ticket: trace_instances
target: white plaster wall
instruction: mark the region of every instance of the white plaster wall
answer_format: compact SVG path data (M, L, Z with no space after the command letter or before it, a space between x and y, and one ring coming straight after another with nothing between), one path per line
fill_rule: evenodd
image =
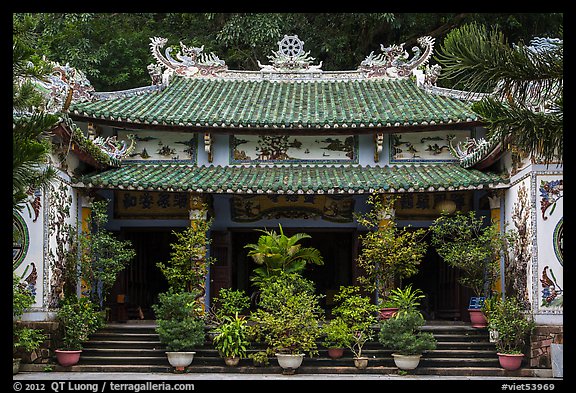
M543 164L531 164L526 166L511 177L511 186L505 193L505 220L509 229L514 228L511 217L520 186L524 185L527 189L531 208L530 217L530 224L532 228L532 256L531 263L528 269L528 292L536 324L563 325L563 306L546 302L544 294L543 275L547 266L546 276L555 282L554 289L558 291L556 298L562 299L564 286L563 279L563 267L562 258L554 246L555 232L563 218L563 189L560 193L561 197L555 200L554 211L550 205L543 213L542 204L544 191L541 190L542 182L546 183L552 181L563 180L562 166L554 164L547 166Z

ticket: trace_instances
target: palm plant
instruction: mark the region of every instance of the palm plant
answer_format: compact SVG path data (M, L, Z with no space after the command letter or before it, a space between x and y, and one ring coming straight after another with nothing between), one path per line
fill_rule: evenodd
M291 273L300 273L305 267L307 263L319 265L323 265L323 259L318 249L311 247L303 247L299 242L304 239L312 237L304 233L298 233L292 236L285 235L281 225L279 225L279 233L273 230L258 230L264 233L258 240L257 244L248 244L244 247L250 249L248 254L260 267L254 269L254 274L250 279L259 287L263 280L268 277L278 275L282 272Z
M45 101L32 80L40 79L50 71L49 64L34 54L33 43L35 38L31 32L33 27L29 18L18 19L17 17L14 21L13 36L13 182L13 212L22 210L27 199L29 189L45 188L55 176L55 171L48 163L48 157L51 150L48 131L59 121L58 115L48 114L38 109L44 107Z
M496 29L489 31L484 27L472 24L452 30L446 37L436 60L444 67L441 78L451 80L471 91L492 93L472 105L472 110L479 114L487 123L488 136L499 138L511 145L518 151L549 162L555 160L562 161L563 153L563 40L538 38L531 41L529 46L522 43L510 46L502 33Z

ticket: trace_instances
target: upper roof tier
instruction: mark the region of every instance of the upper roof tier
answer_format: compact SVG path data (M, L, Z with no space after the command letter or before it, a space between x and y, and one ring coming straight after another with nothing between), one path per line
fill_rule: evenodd
M384 48L379 55L370 54L355 71L323 71L320 65L312 65L313 58L303 51L303 42L296 36L286 36L278 44L280 49L269 57L271 65L260 65L261 71L231 71L215 54L202 54L202 48L189 48L182 44L175 60L171 54L172 48L167 48L164 56L160 50L166 43L165 39L155 37L151 39L152 54L158 63L148 66L152 79L152 86L123 91L102 93L90 92L89 98L73 101L68 109L71 117L76 120L142 128L191 128L229 129L260 130L273 129L322 130L348 129L367 130L373 132L409 128L430 129L452 126L471 126L480 124L480 119L470 108L470 96L434 86L439 68L426 66L432 52L434 40L428 36L418 40L420 47L411 48L415 55L410 59L402 44Z

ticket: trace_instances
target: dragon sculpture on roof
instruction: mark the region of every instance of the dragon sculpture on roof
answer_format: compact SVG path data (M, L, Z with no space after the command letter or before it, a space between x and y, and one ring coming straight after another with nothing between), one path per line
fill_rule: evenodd
M388 47L381 46L382 53L375 55L373 51L361 63L358 70L366 72L368 77L383 77L391 79L405 78L411 75L412 71L416 69L420 66L426 65L432 55L435 38L428 36L417 38L417 43L424 48L423 52L420 47L416 46L412 48L413 55L412 59L409 59L409 54L404 48L404 43L397 45L395 44Z

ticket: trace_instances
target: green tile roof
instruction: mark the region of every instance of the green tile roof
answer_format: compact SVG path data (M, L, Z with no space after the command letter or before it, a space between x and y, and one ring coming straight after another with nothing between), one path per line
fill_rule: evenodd
M294 80L284 81L260 79L192 78L175 77L168 87L161 89L144 88L133 94L112 93L111 98L71 104L69 114L77 120L94 121L100 119L139 124L148 124L180 127L217 127L297 128L374 127L382 128L403 126L440 125L458 123L475 122L480 120L465 101L428 92L416 86L416 82L409 79L399 80L385 80L381 78L351 79L338 78L314 80Z
M371 166L311 166L307 165L267 166L201 166L182 164L136 164L132 163L100 173L85 176L77 180L77 186L113 189L183 191L214 193L349 193L393 192L437 191L489 188L504 188L508 186L508 179L504 179L497 174L462 168L457 164L431 165Z

